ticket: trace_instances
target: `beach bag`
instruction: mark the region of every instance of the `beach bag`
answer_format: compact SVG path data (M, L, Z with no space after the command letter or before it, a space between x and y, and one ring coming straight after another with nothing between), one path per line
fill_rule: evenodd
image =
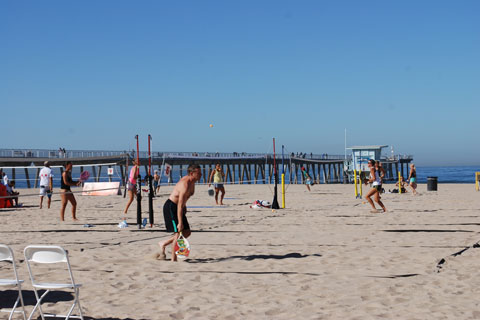
M181 232L175 244L174 251L178 258L180 258L184 259L188 257L190 252L190 245L187 239L183 236Z
M251 207L252 208L256 209L261 208L271 208L271 203L269 201L263 200L256 200Z
M210 196L214 196L215 192L213 188L211 186L208 190L208 195Z

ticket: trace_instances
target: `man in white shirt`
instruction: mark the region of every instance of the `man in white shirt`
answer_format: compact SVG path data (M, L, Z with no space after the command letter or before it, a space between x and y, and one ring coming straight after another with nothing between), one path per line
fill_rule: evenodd
M10 185L9 184L9 179L6 173L4 172L2 172L2 177L3 181L2 183L6 186Z
M49 162L45 160L44 164L44 168L42 168L39 174L40 182L40 209L42 209L43 198L46 194L47 195L48 199L48 208L50 208L52 192L53 192L53 177Z

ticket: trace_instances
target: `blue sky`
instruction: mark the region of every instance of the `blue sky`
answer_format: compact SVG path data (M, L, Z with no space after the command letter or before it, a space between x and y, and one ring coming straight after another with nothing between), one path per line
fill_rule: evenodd
M125 150L135 146L134 134L141 135L141 149L146 149L147 135L152 134L154 151L272 152L271 138L276 137L278 145L284 144L290 152L344 154L344 129L347 128L347 145L387 144L394 147L396 153L412 154L418 165L447 165L478 164L480 160L478 144L480 87L480 18L480 1L320 1L248 1L106 1L24 1L2 0L0 4L0 102L3 118L3 148L48 148Z

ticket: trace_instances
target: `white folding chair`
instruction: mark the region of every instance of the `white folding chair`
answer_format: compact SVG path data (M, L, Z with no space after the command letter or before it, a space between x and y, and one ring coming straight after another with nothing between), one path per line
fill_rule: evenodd
M15 303L13 307L10 311L1 309L0 311L5 312L9 312L10 314L8 320L12 319L14 313L23 313L24 320L26 320L26 315L25 311L23 298L21 284L25 281L19 280L15 261L13 252L10 247L6 245L0 244L0 261L4 261L12 263L13 272L15 276L15 279L0 279L0 286L11 287L16 287L18 291L18 296ZM20 301L20 305L21 303L22 310L16 310L17 307Z
M82 284L76 284L74 280L73 275L68 257L68 253L61 246L27 246L24 250L28 270L36 298L37 302L28 319L31 319L37 308L39 309L40 314L43 320L45 315L49 317L61 317L66 319L75 318L79 318L83 320L83 315L79 299L79 289ZM52 290L57 290L60 289L73 289L74 301L67 314L68 315L44 314L41 305L43 298ZM32 270L36 264L54 264L56 263L65 263L68 270L69 283L45 282L37 282L32 271ZM73 310L76 305L78 305L80 316L71 316ZM40 289L46 290L40 298L37 291ZM55 273L49 273L50 275Z

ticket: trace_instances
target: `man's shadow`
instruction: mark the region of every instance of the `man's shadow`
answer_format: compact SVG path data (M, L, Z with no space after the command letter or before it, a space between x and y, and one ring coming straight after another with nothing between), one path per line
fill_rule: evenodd
M261 259L265 260L272 259L278 260L296 258L304 258L312 256L321 257L321 254L304 255L297 253L290 253L283 255L272 255L274 254L267 255L255 255L235 256L216 258L194 259L186 259L185 261L189 263L210 263L219 262L236 259L249 261Z

